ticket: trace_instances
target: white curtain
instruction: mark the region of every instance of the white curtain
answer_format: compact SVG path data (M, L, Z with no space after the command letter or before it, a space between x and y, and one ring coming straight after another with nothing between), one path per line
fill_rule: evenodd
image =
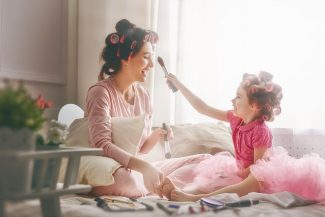
M223 109L232 109L230 101L234 96L243 73L257 73L261 70L271 72L274 76L274 81L283 86L282 112L271 125L278 127L325 128L325 96L323 92L325 73L325 2L320 0L189 0L180 1L180 18L177 64L176 73L180 80L184 82L195 93L211 105ZM198 114L178 93L176 97L174 118L176 123L214 121Z
M177 68L178 37L179 29L179 0L159 0L157 6L156 14L155 18L157 21L157 26L156 31L158 32L160 40L159 41L156 52L157 56L161 56L164 60L165 65L169 72L175 73ZM156 61L156 65L154 71L152 72L153 77L151 85L152 89L152 94L154 110L153 123L154 126L161 126L163 122L170 124L174 123L175 111L175 95L168 87L165 81L164 75L162 69Z

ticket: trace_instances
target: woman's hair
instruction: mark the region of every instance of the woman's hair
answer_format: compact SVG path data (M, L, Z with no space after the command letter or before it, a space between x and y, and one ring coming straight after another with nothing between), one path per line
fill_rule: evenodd
M98 77L98 80L103 80L105 77L105 73L107 76L111 76L115 74L120 70L121 66L121 60L127 60L131 57L135 55L140 51L146 41L152 44L156 44L158 41L158 36L155 32L136 27L136 26L125 19L121 19L115 26L116 32L110 34L106 37L105 42L105 46L102 51L101 58L104 62Z
M247 94L250 104L256 104L260 109L260 113L264 120L269 121L273 121L275 115L280 115L281 111L280 103L282 98L282 89L279 85L272 82L273 75L267 72L261 71L259 75L249 74L244 74L243 79L241 84Z

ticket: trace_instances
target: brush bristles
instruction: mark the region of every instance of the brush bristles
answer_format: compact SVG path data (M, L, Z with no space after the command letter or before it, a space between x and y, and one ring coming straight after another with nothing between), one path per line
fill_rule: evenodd
M164 61L163 60L159 55L157 59L158 61L158 63L162 66L164 66Z

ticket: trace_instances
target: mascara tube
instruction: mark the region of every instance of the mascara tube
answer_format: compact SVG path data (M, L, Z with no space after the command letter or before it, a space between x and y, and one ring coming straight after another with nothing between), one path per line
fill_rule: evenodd
M242 200L238 201L229 203L226 203L225 206L230 207L248 207L259 203L259 200Z

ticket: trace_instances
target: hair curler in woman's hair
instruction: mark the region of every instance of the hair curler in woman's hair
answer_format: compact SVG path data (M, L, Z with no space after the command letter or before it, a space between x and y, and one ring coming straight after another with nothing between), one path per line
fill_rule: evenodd
M145 43L148 42L153 46L157 43L159 39L158 34L153 31L141 28L130 22L126 19L121 19L123 20L118 21L115 27L116 31L108 35L105 40L105 46L102 51L101 58L104 62L98 77L98 80L103 80L107 76L113 76L119 72L121 68L121 61L126 60L138 54Z

